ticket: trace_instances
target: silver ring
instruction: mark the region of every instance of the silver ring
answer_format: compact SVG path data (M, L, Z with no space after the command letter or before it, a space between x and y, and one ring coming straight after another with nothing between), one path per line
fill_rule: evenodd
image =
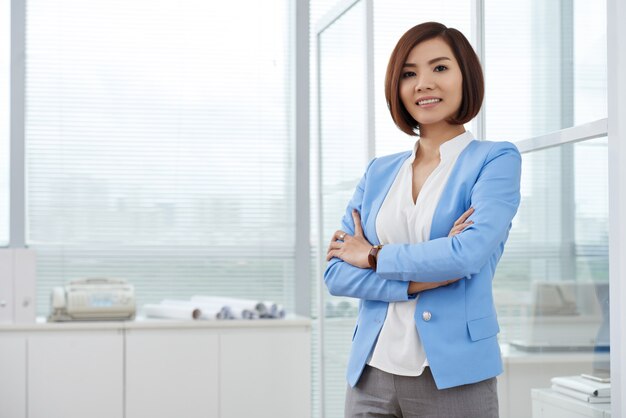
M346 235L345 231L344 233L340 235L339 240L344 240L344 239Z

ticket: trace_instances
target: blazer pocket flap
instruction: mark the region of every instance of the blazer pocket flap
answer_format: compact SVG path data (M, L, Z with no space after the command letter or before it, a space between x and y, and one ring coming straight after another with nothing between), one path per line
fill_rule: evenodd
M492 315L487 317L471 320L467 322L469 334L472 341L476 341L494 336L500 331L496 315Z

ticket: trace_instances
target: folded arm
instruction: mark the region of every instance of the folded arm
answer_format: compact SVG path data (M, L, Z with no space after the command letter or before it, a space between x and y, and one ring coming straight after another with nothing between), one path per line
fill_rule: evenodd
M386 244L378 254L377 274L380 278L389 280L427 282L447 280L462 277L470 277L480 271L497 248L507 237L511 222L517 211L520 201L521 157L516 147L509 143L496 143L489 153L477 180L471 192L470 206L476 209L470 219L475 222L461 233L450 237L440 238L416 244Z
M330 260L324 273L324 279L330 295L353 297L368 300L376 300L388 302L406 301L410 298L408 291L409 283L393 280L385 280L378 276L372 269L356 267L336 257ZM342 219L342 230L349 234L354 236L355 228L352 212L356 208L360 214L362 204L367 172L374 160L368 166L365 174L361 179L358 185Z

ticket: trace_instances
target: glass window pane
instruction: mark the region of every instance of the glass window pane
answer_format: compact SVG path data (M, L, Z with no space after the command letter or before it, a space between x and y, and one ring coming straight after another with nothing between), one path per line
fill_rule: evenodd
M592 3L580 1L566 2L521 2L513 0L486 0L485 5L485 51L486 97L485 105L487 138L502 140L515 140L533 137L606 117L606 9L605 2Z
M27 3L26 145L27 153L28 244L38 252L38 314L48 312L50 288L69 280L89 276L125 278L135 285L139 306L165 298L187 298L194 294L210 294L275 300L293 312L294 230L293 140L291 133L291 97L290 2L210 2L195 0L189 2L34 0Z
M550 387L550 377L589 373L607 373L609 369L608 186L608 156L607 139L605 137L573 144L568 144L523 155L522 200L494 280L494 295L501 327L500 340L506 360L523 362L528 374L538 370L533 387ZM515 395L518 400L530 403L530 390L518 390ZM569 361L559 361L566 353ZM509 380L516 375L509 373ZM544 380L539 386L537 379Z
M9 165L10 143L10 40L10 32L11 28L10 19L10 0L0 0L0 246L8 245L9 237Z
M577 125L607 117L607 68L606 1L594 2L575 0L574 7L574 124Z
M361 0L343 14L321 33L319 39L319 67L320 167L320 182L322 202L322 237L325 243L330 239L332 233L341 227L341 218L359 180L363 174L367 163L367 77L365 21L365 3ZM322 300L324 338L323 339L324 373L323 389L324 401L324 416L343 416L345 385L345 373L353 328L357 311L358 300L331 296L325 289Z

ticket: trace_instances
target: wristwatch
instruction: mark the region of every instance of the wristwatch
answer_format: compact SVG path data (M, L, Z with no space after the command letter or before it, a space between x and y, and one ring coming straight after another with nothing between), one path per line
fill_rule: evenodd
M377 263L377 257L378 253L383 246L384 245L374 245L370 250L368 256L368 261L371 268L375 271L376 271Z

